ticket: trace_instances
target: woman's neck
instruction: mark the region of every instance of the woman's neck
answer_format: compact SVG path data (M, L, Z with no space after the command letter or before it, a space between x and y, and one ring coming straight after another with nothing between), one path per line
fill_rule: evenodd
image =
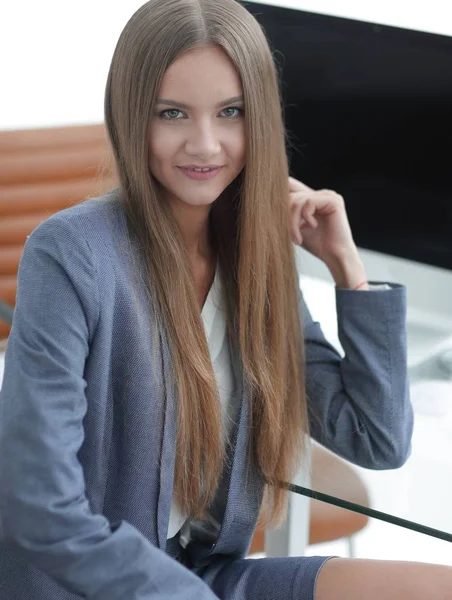
M210 226L209 222L210 206L191 206L181 203L174 203L171 208L174 216L178 224L189 259L191 264L205 263L214 261L214 254L210 238Z

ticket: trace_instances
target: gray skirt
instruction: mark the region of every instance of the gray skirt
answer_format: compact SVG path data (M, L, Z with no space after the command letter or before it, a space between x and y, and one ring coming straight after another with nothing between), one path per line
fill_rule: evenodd
M323 565L330 557L316 557L301 557L242 559L235 560L224 566L214 579L211 587L218 597L223 600L314 600L315 584L319 573Z
M224 556L215 558L211 565L206 566L199 570L193 569L211 588L214 593L222 600L314 600L315 587L318 575L322 567L331 556L232 559ZM167 552L188 568L192 569L189 557L183 548L174 540L168 540Z

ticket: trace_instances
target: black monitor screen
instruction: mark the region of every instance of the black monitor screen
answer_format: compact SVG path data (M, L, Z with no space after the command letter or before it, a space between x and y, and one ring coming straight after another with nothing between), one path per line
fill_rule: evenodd
M262 4L248 2L244 4L262 25L272 48L280 73L286 125L291 142L289 152L291 174L315 189L332 188L344 196L356 243L361 247L452 270L452 183L451 179L452 101L452 38Z

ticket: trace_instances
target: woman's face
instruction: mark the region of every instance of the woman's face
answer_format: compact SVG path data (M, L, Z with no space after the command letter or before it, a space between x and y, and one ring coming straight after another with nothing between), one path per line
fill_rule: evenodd
M245 134L243 92L240 79L232 63L223 51L215 46L206 46L189 51L177 59L165 73L150 126L150 171L166 190L169 201L198 207L211 205L242 170L245 164ZM208 167L214 170L200 173L193 169Z

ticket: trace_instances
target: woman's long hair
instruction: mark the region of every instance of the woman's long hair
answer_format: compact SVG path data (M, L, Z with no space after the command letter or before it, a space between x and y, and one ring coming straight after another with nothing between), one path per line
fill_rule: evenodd
M229 335L237 344L251 398L251 411L249 456L267 483L264 522L274 525L284 517L287 493L277 482L290 480L300 463L307 426L302 332L297 295L298 283L289 229L288 170L284 129L276 70L266 37L254 17L235 0L150 0L133 15L121 34L112 59L106 87L105 106L106 125L112 146L129 229L141 249L148 292L153 293L170 346L178 397L178 430L174 488L177 502L187 515L200 518L214 497L224 462L219 397L188 258L178 227L149 168L149 125L165 70L183 53L199 46L213 44L223 49L234 65L241 79L244 95L246 130L246 166L237 178L214 203L210 215L211 232L225 286L229 311Z

